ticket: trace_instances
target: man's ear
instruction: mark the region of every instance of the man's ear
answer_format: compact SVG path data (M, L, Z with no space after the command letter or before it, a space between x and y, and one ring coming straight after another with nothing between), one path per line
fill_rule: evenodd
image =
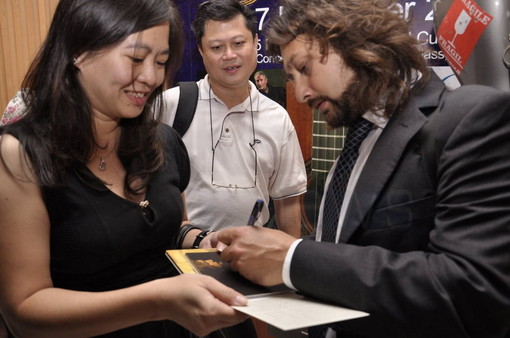
M198 44L197 47L199 52L202 57L203 57L203 52L202 48L200 44Z

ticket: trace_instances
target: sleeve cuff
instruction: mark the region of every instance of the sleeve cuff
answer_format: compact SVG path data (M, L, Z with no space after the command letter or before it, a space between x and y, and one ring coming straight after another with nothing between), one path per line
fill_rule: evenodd
M290 279L290 268L293 255L295 250L297 246L302 240L303 239L299 239L295 241L294 241L288 250L285 258L282 270L282 277L284 284L288 287L292 289L297 290L293 285Z

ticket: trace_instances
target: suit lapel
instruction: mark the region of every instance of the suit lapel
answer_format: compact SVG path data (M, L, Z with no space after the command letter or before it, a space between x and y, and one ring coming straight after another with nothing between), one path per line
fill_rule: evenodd
M397 165L406 147L415 134L427 123L428 118L422 113L421 109L433 107L437 107L440 95L444 88L442 81L431 73L431 79L419 96L411 98L404 111L392 117L378 139L365 164L353 193L345 218L340 236L340 242L346 242L360 225L367 213L373 205Z

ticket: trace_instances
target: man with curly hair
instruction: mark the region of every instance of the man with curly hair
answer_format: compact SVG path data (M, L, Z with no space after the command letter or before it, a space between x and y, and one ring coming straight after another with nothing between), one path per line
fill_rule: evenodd
M266 285L284 283L306 295L370 313L369 317L333 324L329 329L313 328L309 330L309 337L324 333L332 337L510 337L510 157L510 95L486 86L463 86L453 91L446 89L442 81L427 69L418 41L409 35L409 24L398 13L397 3L375 0L282 0L281 16L275 14L266 36L272 49L283 57L285 71L295 87L296 98L321 113L330 128L349 127L345 148L328 176L317 229L310 239L297 240L276 230L247 227L223 230L218 237L225 245L221 257L230 262L232 267L254 282ZM356 142L350 135L363 134L359 126L364 126L367 134L358 150L351 146ZM351 168L343 167L348 153L351 157Z

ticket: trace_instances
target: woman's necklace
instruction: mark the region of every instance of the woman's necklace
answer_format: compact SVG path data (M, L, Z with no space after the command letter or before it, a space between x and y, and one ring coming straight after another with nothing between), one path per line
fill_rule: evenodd
M100 157L100 159L98 169L101 171L105 171L107 169L107 165L105 160L104 157Z
M104 156L100 156L99 160L98 169L101 171L106 171L107 169L107 165L106 158L116 149L114 148L105 155ZM107 145L104 149L107 149L108 146ZM100 148L102 149L104 148Z

